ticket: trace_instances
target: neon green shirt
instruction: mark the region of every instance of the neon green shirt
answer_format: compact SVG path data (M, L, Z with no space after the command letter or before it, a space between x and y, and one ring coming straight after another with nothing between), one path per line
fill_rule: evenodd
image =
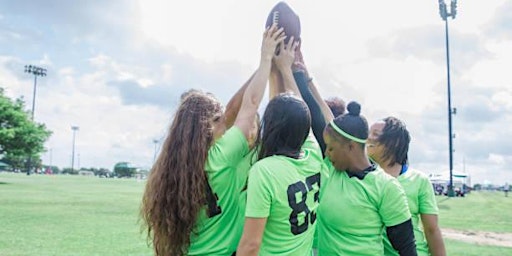
M316 211L318 206L321 170L325 167L320 149L314 137L309 135L302 149L303 155L298 159L277 155L264 158L254 164L249 173L249 179L247 197L246 217L259 218L267 218L267 220L259 253L261 255L311 255L314 234L317 221Z
M209 188L211 197L205 209L200 215L197 222L197 236L192 235L188 255L230 255L235 251L240 237L238 232L233 232L239 224L238 218L243 218L239 213L239 205L240 195L242 188L238 181L236 166L249 151L248 144L243 132L237 127L233 126L219 139L215 143L209 150L205 169L208 175Z
M414 230L414 233L418 255L430 255L427 242L426 241L421 223L421 218L420 214L429 214L438 215L438 209L433 187L427 175L417 170L409 168L405 173L397 177L405 192L407 197L409 209L411 214L411 218ZM384 235L384 243L385 255L399 255L393 248L386 235Z
M247 189L248 177L249 171L251 167L257 160L257 153L255 149L253 149L241 160L237 166L238 177L238 185L237 186L242 188L239 199L239 215L237 219L238 222L236 232L238 232L237 239L237 245L242 235L245 219L245 213L247 197Z
M409 220L411 216L407 207L407 200L404 192L396 179L384 172L381 168L377 167L375 171L369 172L362 181L356 177L349 178L346 172L331 169L330 176L326 183L322 185L321 202L318 212L318 255L383 255L384 251L383 246L382 231L385 226L394 226Z

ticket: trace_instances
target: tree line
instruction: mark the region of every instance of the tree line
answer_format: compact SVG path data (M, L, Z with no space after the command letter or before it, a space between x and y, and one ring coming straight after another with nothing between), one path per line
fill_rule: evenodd
M25 110L25 102L23 97L18 98L13 100L5 95L5 90L0 87L0 160L10 166L14 170L19 170L26 171L30 168L42 168L41 154L45 152L44 144L51 135L52 131L48 130L45 124L34 122L31 118L30 112Z

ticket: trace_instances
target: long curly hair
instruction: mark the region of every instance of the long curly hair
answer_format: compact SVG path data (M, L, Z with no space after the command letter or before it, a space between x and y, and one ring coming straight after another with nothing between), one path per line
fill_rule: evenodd
M182 100L173 120L161 151L149 175L143 196L140 216L143 221L143 230L147 231L148 244L152 240L155 255L185 255L190 245L191 236L196 235L196 223L199 215L206 203L207 176L205 168L209 147L213 144L214 138L210 120L216 115L222 112L221 104L212 95L198 91L191 91L182 97Z

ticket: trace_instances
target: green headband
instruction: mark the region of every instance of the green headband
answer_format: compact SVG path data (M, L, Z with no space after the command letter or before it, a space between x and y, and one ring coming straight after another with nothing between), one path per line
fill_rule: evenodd
M361 139L353 136L347 133L337 126L334 122L334 120L330 122L331 127L337 132L343 136L351 140L359 143L364 144L366 143L366 139Z

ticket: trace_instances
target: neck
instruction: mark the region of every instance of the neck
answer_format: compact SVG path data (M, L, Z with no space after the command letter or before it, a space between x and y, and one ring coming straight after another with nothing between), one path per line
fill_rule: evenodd
M350 167L347 169L351 172L360 172L371 166L371 164L367 156L363 157L365 158L362 158L355 160L351 167Z
M388 163L387 163L383 165L382 166L386 173L387 173L394 177L398 177L399 176L402 169L402 165L397 163L395 163L391 165Z

